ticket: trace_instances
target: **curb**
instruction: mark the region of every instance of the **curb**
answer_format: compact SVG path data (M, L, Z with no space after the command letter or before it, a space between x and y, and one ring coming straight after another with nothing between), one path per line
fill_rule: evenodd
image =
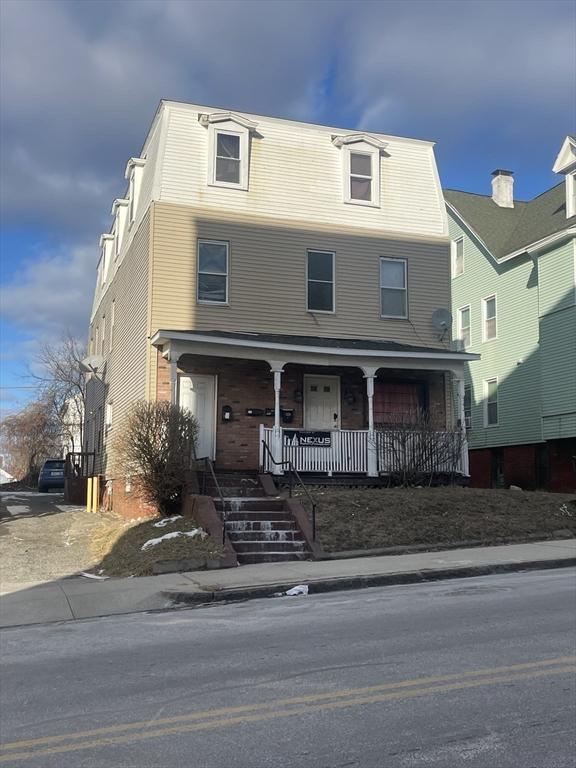
M315 594L366 588L370 587L404 585L489 575L494 574L535 570L545 570L576 566L576 557L557 559L486 565L455 567L450 568L412 571L401 573L368 575L352 577L339 577L307 582L310 594ZM242 587L202 592L163 592L164 596L173 602L173 607L184 605L202 605L218 602L234 602L273 597L276 592L284 592L294 586L294 582L282 584L278 583L253 587Z

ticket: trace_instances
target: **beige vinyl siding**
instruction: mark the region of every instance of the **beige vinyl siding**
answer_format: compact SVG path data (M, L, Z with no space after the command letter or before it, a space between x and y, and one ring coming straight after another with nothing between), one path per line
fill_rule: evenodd
M441 342L430 322L434 309L449 306L449 246L448 242L390 239L357 230L299 223L292 221L272 223L230 212L219 214L213 210L202 211L186 206L157 203L154 208L153 257L153 290L151 312L151 333L158 329L233 330L330 337L384 339L420 346L447 348L448 340ZM196 301L197 238L229 241L229 306L198 305ZM335 251L335 314L313 314L306 311L306 249ZM380 319L379 257L405 258L408 263L409 320Z
M113 477L113 468L108 461L111 451L111 446L128 408L133 401L145 398L147 394L148 320L148 288L150 233L150 214L148 211L135 233L134 238L105 295L91 324L91 331L98 325L102 329L102 316L107 317L105 352L106 364L101 383L93 378L89 386L90 398L87 407L87 418L105 413L105 403L113 403L113 418L112 427L104 437L105 450L97 466L97 471L105 472L108 478ZM111 352L109 342L111 306L114 299L114 342Z
M331 140L336 131L318 126L292 123L253 115L243 115L258 122L257 135L252 137L250 144L249 190L245 191L208 186L208 129L198 122L199 107L171 104L165 108L163 118L167 123L166 143L162 166L161 201L218 209L223 213L249 213L273 218L294 219L425 235L440 235L448 231L433 149L431 144L391 137L382 137L388 145L380 160L380 208L343 203L343 149L335 147ZM203 112L215 111L200 107Z

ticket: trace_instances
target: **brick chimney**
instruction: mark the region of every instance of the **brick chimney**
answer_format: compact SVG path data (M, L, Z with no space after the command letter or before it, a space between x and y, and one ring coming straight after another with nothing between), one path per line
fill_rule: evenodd
M497 169L492 172L492 199L499 207L514 208L513 195L513 172L508 170Z

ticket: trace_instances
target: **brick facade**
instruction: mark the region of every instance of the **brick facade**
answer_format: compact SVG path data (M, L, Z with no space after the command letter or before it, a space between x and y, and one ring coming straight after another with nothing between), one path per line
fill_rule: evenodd
M185 355L180 358L178 372L185 375L217 375L216 439L216 467L222 470L256 470L259 464L259 424L271 427L274 423L274 416L248 416L245 411L250 408L274 409L273 377L267 362L214 357ZM368 426L366 384L361 370L356 368L309 366L286 364L282 375L281 408L294 409L294 421L285 427L303 428L303 375L331 375L340 377L341 405L341 425L343 429L364 429ZM445 386L443 373L421 374L429 385L429 406L435 418L444 424L446 416ZM170 365L158 352L157 399L170 399ZM223 406L231 406L233 414L232 420L223 423L221 416ZM402 376L398 374L386 374L391 378Z

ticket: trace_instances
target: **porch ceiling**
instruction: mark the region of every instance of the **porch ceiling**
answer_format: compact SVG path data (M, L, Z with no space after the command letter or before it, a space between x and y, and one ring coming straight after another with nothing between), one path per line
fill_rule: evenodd
M464 362L479 359L479 355L455 351L405 345L390 341L362 340L214 331L196 331L158 330L151 338L151 343L162 350L163 355L173 363L185 354L191 354L253 360L266 360L274 369L290 363L326 366L344 366L361 368L367 376L380 368L400 368L422 370L450 370L458 375L462 375Z

